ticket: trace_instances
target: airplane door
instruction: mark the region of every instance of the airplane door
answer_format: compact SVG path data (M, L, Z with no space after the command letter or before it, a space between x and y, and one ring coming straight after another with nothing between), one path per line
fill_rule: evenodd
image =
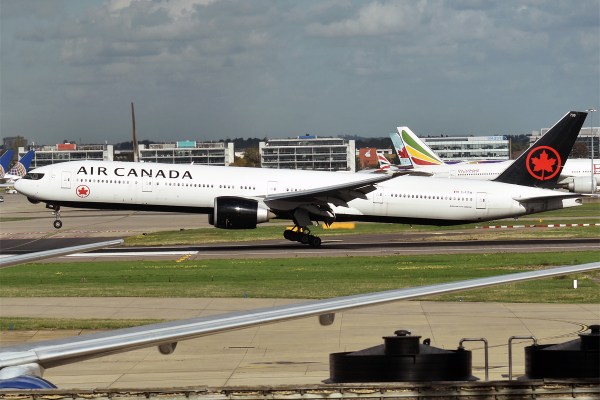
M71 187L71 172L69 171L62 171L61 176L61 188L70 189Z
M268 181L267 194L272 194L277 193L278 183L277 181Z
M152 190L153 183L152 178L143 178L142 181L142 192L152 192L153 188Z
M384 194L384 188L382 187L377 187L377 190L373 192L373 203L380 204L384 203L383 202Z
M479 192L477 193L476 204L476 208L479 209L486 209L487 207L487 196L486 192Z

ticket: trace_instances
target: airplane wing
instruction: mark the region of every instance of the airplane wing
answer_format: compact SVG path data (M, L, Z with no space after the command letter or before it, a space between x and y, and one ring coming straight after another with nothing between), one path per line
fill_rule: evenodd
M281 201L296 203L313 203L320 204L329 202L338 205L342 205L356 198L366 199L366 194L376 190L375 184L394 178L398 175L394 174L388 175L381 175L377 174L360 180L341 184L333 185L312 189L294 192L280 193L268 195L264 198L265 204L270 205L276 202Z
M157 345L161 354L171 354L175 349L178 341L265 324L318 315L321 324L326 325L333 323L333 313L340 311L385 303L502 284L569 274L586 272L600 268L600 262L585 264L553 268L454 282L334 298L323 300L225 314L135 327L54 340L10 346L0 348L0 380L16 379L25 376L41 377L44 369L72 363L84 360Z
M0 258L0 268L10 267L16 265L49 258L84 252L90 251L102 248L120 245L124 242L122 239L113 240L81 245L68 247L38 252L20 255L8 256Z

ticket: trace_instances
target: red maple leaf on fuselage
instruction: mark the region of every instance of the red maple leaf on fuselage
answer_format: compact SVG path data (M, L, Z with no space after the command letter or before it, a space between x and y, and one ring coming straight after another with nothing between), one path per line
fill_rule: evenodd
M531 159L534 166L534 171L542 171L552 173L555 167L557 159L548 157L548 153L544 150L539 157L532 157Z
M82 195L86 195L88 192L87 188L83 187L82 186L79 190L79 194Z

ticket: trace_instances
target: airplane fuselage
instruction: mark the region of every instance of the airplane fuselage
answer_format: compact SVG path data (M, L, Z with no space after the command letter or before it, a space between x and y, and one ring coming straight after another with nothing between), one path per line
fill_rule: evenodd
M15 188L31 200L69 207L111 209L150 210L212 214L216 198L224 196L254 199L262 203L272 194L298 192L357 180L357 175L349 173L190 165L89 161L71 161L37 168L27 177L16 182ZM338 220L350 220L417 223L443 225L519 216L531 213L578 205L576 199L559 198L560 192L495 182L458 179L443 180L412 176L401 176L377 184L377 189L364 197L348 201L348 206L331 206ZM283 210L293 211L294 203L283 201L270 203L277 205L276 217L289 218Z
M468 162L455 164L446 164L438 165L418 166L417 170L426 172L437 178L457 178L483 180L492 180L499 176L514 160L503 161L490 163L472 163ZM591 178L592 162L590 159L568 159L565 163L558 180L559 186L564 185L569 183L569 179L576 177L581 178ZM596 186L600 185L600 160L593 160L594 177L596 182Z

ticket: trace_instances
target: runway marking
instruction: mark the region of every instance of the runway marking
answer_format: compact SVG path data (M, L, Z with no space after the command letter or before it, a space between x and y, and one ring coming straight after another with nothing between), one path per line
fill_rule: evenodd
M503 225L483 226L480 228L487 229L509 229L530 228L551 228L574 227L581 227L600 226L600 224L596 223L580 223L578 224L545 224L525 225Z
M139 252L122 252L100 253L83 253L71 254L64 257L104 257L141 256L150 256L154 255L158 256L163 255L179 255L184 256L188 255L190 256L195 255L199 253L198 251L174 251L152 252L148 252L143 251Z
M189 258L193 255L189 253L185 255L176 260L177 263L180 263L185 261L189 259Z

